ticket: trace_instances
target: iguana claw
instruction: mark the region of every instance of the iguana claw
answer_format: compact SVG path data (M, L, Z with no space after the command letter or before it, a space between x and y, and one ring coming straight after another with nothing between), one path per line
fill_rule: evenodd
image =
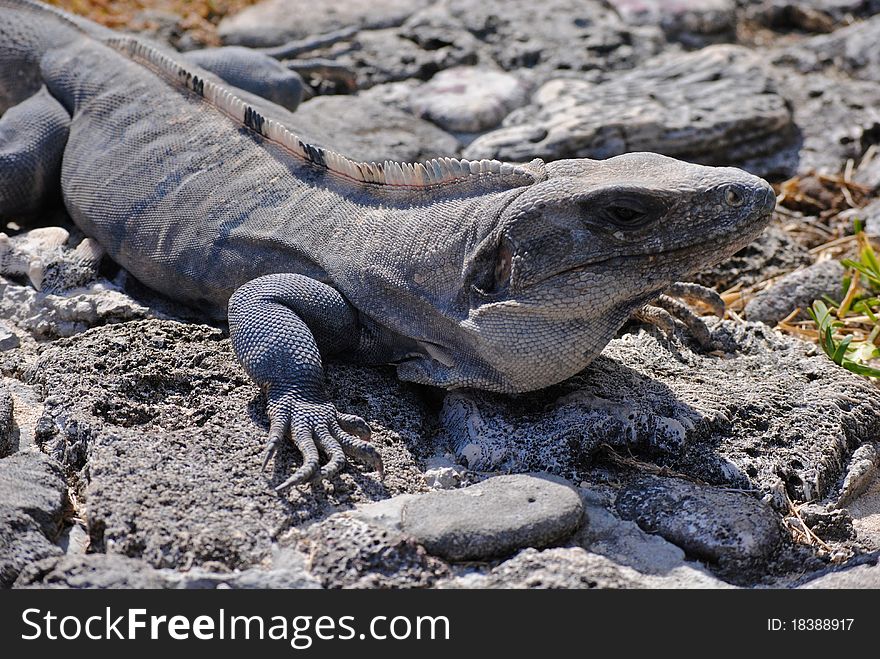
M707 307L716 315L722 317L725 309L724 302L718 294L711 289L693 283L675 283L665 292L634 313L632 318L655 326L667 335L674 335L677 321L683 323L691 337L705 350L711 350L717 347L710 331L703 319L692 311L683 303L675 298L681 298L690 303L698 303Z
M346 465L346 455L366 463L383 474L381 457L375 447L367 441L371 434L369 426L363 419L354 415L338 413L332 403L315 403L283 395L279 401L270 401L269 410L272 421L263 464L264 469L277 450L289 427L291 439L303 457L303 464L286 480L273 489L282 492L294 486L313 480L333 478ZM322 468L320 461L321 452L329 458Z

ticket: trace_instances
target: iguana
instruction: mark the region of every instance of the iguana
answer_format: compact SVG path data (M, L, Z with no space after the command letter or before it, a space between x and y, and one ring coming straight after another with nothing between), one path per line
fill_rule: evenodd
M303 465L277 489L336 474L350 455L382 470L364 420L337 411L323 389L322 355L340 355L366 364L395 363L400 379L446 388L474 387L500 392L522 392L546 387L578 373L595 358L628 317L684 276L722 260L753 240L767 224L775 199L769 184L739 169L701 166L650 153L633 153L599 161L585 159L521 164L441 158L418 164L356 162L295 134L296 114L230 84L172 51L102 27L31 0L0 0L0 216L22 216L39 211L42 202L57 194L80 230L144 285L228 323L233 349L244 369L266 392L270 424L266 461L288 437L303 455ZM247 86L247 61L238 70L237 84Z

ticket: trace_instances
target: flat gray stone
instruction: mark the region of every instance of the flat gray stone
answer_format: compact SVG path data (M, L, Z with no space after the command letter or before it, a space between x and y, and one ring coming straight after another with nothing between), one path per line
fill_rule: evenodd
M416 10L428 4L428 0L348 0L341 2L334 0L265 0L223 19L218 26L218 33L224 43L254 47L278 45L288 41L322 34L345 28L378 28L399 25Z
M842 285L845 269L838 261L830 259L786 275L751 299L745 307L745 315L748 320L763 322L772 326L782 320L797 308L801 309L804 314L814 301L826 295L838 300L842 298Z
M449 446L470 469L478 471L550 471L574 482L591 481L597 451L605 443L620 451L716 485L776 492L781 488L795 501L817 500L835 492L849 456L861 443L874 441L880 432L880 392L873 384L835 365L814 345L776 333L761 323L714 322L713 337L723 345L723 357L693 351L653 331L626 334L610 342L601 355L582 374L555 387L513 398L472 391L447 393L441 417L440 447Z
M542 547L569 536L582 524L583 505L577 493L570 485L558 479L532 475L495 476L464 489L431 492L409 501L403 509L402 528L433 554L455 561L483 559L505 555L525 546Z
M663 55L631 71L609 74L601 81L558 79L545 83L534 95L530 104L509 114L501 128L479 137L464 150L465 157L525 161L535 157L551 160L563 158L605 158L631 151L652 151L709 164L733 164L773 152L793 139L791 112L778 92L760 55L742 47L713 46L694 53Z
M77 555L55 556L32 563L22 570L14 586L15 588L42 589L149 589L169 588L169 583L164 571L157 570L145 562L123 556L99 554Z
M260 466L267 430L264 400L233 358L226 338L216 329L167 321L144 321L103 327L42 347L35 365L16 375L40 387L46 396L44 413L38 425L37 439L44 450L66 461L66 467L80 472L85 519L94 550L137 558L156 568L210 567L214 571L227 572L261 566L274 554L274 536L288 528L331 513L339 507L425 488L412 451L422 443L424 411L412 392L402 391L394 375L384 370L327 364L328 391L339 408L367 418L389 474L384 481L352 464L329 484L296 488L283 495L273 491L302 461L293 448L285 445L264 474Z
M592 589L693 588L727 588L731 586L701 571L685 566L678 567L663 575L643 574L632 568L619 564L604 556L589 552L579 547L560 547L541 550L529 548L497 566L487 574L465 574L440 585L445 588Z
M746 572L761 572L765 561L781 546L784 536L780 519L770 506L749 495L702 486L680 479L645 476L637 479L620 492L616 501L617 512L624 518L634 521L646 532L655 533L684 549L689 556L718 566L726 572L735 572L738 579L744 579Z
M67 486L60 466L46 455L34 452L26 452L13 455L0 460L0 587L6 588L12 585L21 570L30 563L50 556L59 555L63 552L54 542L61 530L63 509L67 498Z
M320 96L302 104L296 112L297 121L304 125L319 125L323 135L333 136L315 141L318 145L326 147L354 159L368 162L390 160L416 162L436 157L456 155L460 147L457 139L431 123L369 98L357 96Z
M521 78L506 72L477 67L455 67L438 73L427 83L416 88L412 93L409 105L415 114L436 124L446 130L456 132L475 132L495 128L510 111L525 104L529 96L529 86Z

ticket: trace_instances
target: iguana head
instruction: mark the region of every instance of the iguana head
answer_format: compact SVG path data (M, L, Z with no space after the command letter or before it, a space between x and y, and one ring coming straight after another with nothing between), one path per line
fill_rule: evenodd
M458 306L458 330L448 346L432 346L434 357L399 365L401 377L448 387L474 387L509 392L533 390L562 381L583 369L602 349L632 312L671 284L723 260L754 240L767 225L776 200L772 188L765 181L736 168L700 166L652 153L633 153L605 160L563 160L546 165L546 179L527 187L504 209L493 228L466 258Z

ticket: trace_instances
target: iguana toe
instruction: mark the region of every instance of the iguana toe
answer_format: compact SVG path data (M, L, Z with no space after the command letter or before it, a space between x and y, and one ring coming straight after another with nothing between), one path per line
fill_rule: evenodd
M276 492L282 492L293 486L312 480L318 471L320 466L319 452L312 435L312 430L307 423L302 423L292 429L291 438L303 457L303 464L294 473L291 477L275 488Z
M669 287L665 292L634 313L632 318L655 326L668 336L675 336L677 321L685 326L688 334L703 350L713 350L719 347L705 321L677 298L706 307L717 316L723 317L725 309L723 299L712 289L691 283L678 282Z
M354 415L338 413L332 403L314 403L287 396L283 396L270 404L270 431L263 462L263 469L276 454L287 433L287 429L291 427L290 438L303 456L303 464L286 480L274 489L279 492L312 480L331 479L345 467L348 456L366 464L383 474L381 457L376 449L365 440L371 436L369 425L362 419ZM328 459L322 467L320 459L321 453Z

